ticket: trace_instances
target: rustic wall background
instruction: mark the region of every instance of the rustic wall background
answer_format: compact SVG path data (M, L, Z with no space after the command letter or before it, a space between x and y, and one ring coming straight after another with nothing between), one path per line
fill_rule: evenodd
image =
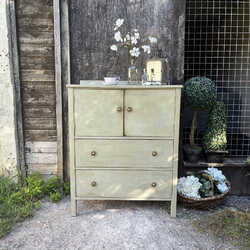
M25 143L25 160L29 171L38 171L45 175L53 174L57 174L57 151L56 112L56 100L55 87L54 64L54 48L53 13L53 0L36 1L30 0L20 0L16 1L17 19L17 29L19 40L20 74L22 99L23 103L23 116Z
M182 83L183 79L184 51L184 26L185 0L96 0L69 0L70 8L70 23L71 55L71 79L73 84L79 84L80 79L102 79L111 69L121 76L122 79L127 79L128 58L125 56L121 58L116 62L115 54L109 48L113 42L114 30L114 23L117 18L124 18L127 30L134 28L138 28L141 33L146 37L150 36L157 36L159 39L159 45L163 52L163 56L169 58L171 80L172 84L178 83Z
M0 32L1 36L0 49L0 132L0 174L6 174L12 176L17 176L17 155L15 127L14 92L11 76L10 59L8 32L7 19L7 10L6 1L0 1Z

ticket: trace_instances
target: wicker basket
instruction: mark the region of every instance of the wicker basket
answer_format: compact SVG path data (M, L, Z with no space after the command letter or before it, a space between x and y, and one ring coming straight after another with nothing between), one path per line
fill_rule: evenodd
M189 208L199 209L203 210L207 210L212 209L220 205L224 200L226 195L230 192L231 188L230 182L228 181L226 181L227 187L228 185L228 189L225 193L211 197L205 198L195 199L197 198L190 198L179 193L178 194L178 200L184 207Z

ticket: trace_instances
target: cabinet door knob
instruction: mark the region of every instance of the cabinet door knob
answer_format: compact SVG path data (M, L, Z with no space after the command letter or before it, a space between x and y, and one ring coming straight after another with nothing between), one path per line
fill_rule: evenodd
M127 112L132 112L133 110L133 108L132 107L128 107L127 110Z
M91 156L96 156L96 151L92 151L91 154Z
M158 185L156 184L158 183L154 182L150 185L154 188Z
M157 156L158 153L155 151L153 151L152 154L153 157Z
M96 181L92 181L91 184L92 187L98 186L97 185Z
M121 112L122 110L122 106L121 108L120 106L116 108L117 113L118 112Z

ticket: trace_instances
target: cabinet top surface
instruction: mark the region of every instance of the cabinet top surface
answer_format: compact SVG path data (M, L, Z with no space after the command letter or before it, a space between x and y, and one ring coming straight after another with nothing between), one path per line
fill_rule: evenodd
M80 82L80 86L79 84L71 84L66 86L69 88L87 88L106 89L166 89L181 88L184 86L180 85L143 85L140 83L136 82L132 82L130 83L126 81L119 81L118 84L107 84L103 81L99 80L81 80Z

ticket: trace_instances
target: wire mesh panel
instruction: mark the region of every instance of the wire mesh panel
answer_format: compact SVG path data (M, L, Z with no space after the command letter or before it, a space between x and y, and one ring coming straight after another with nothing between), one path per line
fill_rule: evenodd
M228 149L231 156L236 157L243 157L250 154L250 56L250 0L186 0L185 56L185 62L184 71L186 80L194 76L207 76L215 81L217 90L217 99L224 102L226 106L227 116L227 129ZM184 128L184 136L187 136L188 128Z

